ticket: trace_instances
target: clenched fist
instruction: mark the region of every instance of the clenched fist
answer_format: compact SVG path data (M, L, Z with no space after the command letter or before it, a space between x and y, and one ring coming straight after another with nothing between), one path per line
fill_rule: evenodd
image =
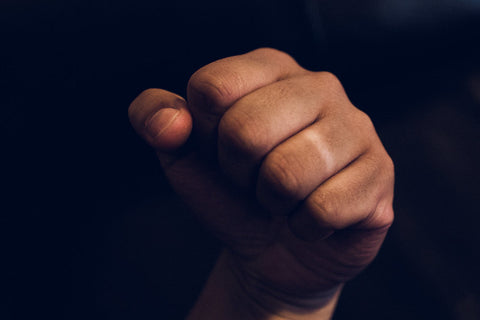
M394 174L393 165L367 115L353 106L337 78L328 72L311 72L300 67L288 54L272 49L259 49L248 53L216 61L202 68L192 75L188 84L186 100L175 94L159 89L146 90L132 102L128 112L133 128L157 151L160 162L172 186L209 229L224 243L226 247L198 303L190 315L190 319L325 319L330 317L342 284L356 275L370 263L376 255L393 220L392 206Z

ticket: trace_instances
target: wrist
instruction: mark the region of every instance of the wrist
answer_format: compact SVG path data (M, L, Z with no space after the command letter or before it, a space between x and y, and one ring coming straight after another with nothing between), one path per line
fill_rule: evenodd
M224 261L225 266L235 279L237 295L243 299L243 304L251 310L251 313L257 316L253 319L272 320L316 320L331 319L342 288L343 284L326 291L317 292L313 294L300 296L294 293L275 288L265 282L260 278L243 269L234 256L228 252L224 252L221 257Z
M225 250L221 255L196 305L187 320L201 320L205 319L214 320L241 320L324 320L332 317L341 289L341 285L326 292L320 292L308 297L300 297L288 292L282 292L267 285L241 268L235 257Z

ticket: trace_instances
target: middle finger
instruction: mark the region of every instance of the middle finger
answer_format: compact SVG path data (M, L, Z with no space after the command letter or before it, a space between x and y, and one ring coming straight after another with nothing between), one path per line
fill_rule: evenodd
M352 107L339 81L332 74L325 72L310 72L304 75L279 81L261 88L238 100L224 115L220 121L218 129L218 156L219 162L225 174L238 184L244 186L254 185L256 178L256 172L263 157L281 143L315 122L337 112L341 109L347 107Z

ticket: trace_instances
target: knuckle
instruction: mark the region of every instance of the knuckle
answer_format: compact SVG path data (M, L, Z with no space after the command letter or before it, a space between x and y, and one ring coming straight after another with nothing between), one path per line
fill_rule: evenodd
M268 47L261 47L250 52L255 53L256 53L268 55L289 55L284 52L280 50L274 48Z
M296 60L292 56L285 52L277 49L266 47L262 47L264 48L259 48L247 53L245 56L253 60L257 60L263 64L268 63L272 63L278 66L282 67L286 69L291 69L294 73L286 72L290 75L296 73L300 74L305 72L306 70L298 64ZM287 77L285 74L285 78Z
M233 80L236 78L234 73L230 73L229 77L225 77L225 73L210 65L200 69L192 75L188 83L188 91L189 95L200 95L210 103L212 107L223 107L231 103L231 101L235 99L235 84Z
M363 134L364 135L368 138L375 138L378 136L377 135L372 119L364 112L359 109L355 108L354 107L354 112L353 112L351 120L353 121L353 125L357 128L358 128L359 134ZM374 140L369 140L372 141Z
M321 71L323 72L318 72L316 73L319 79L322 83L322 84L328 88L332 91L336 92L341 91L342 93L344 92L342 83L341 82L336 75L328 71Z
M385 165L385 173L384 173L390 196L393 198L395 179L395 169L394 164L391 158L387 155Z
M322 72L318 72L318 74L321 78L326 79L324 80L333 84L339 85L341 84L340 81L336 75L329 71L320 71Z
M255 123L251 117L242 113L237 112L233 114L229 113L225 114L220 120L218 128L218 136L219 142L222 146L226 146L230 149L233 148L243 154L253 156L258 155L263 153L266 147L265 137L261 131L261 126L256 126Z
M348 98L342 85L339 79L333 73L326 71L319 72L311 72L305 75L311 79L312 83L317 89L317 93L322 95L324 100L325 100L326 104L338 107L344 105Z
M389 177L393 178L391 179L393 180L395 173L395 166L393 161L391 157L385 152L386 154L385 163L386 171Z
M394 210L392 205L391 204L383 211L383 215L385 216L385 223L388 227L392 225L394 221Z
M329 196L328 193L324 192L318 192L313 195L307 199L306 203L308 210L309 208L312 213L320 213L328 215L333 213L336 211L336 207L334 203Z
M254 50L249 53L249 54L256 55L273 60L288 60L291 62L295 60L290 56L290 55L283 51L276 49L268 47L263 47Z
M336 198L326 192L316 192L307 198L304 204L307 211L321 220L323 224L336 229L342 228L336 224L337 218L339 214L338 211L338 205L334 199Z
M393 224L394 220L394 212L393 207L391 202L387 203L389 204L379 205L376 209L376 215L375 213L376 218L375 225L380 226L377 228L388 228Z
M301 187L299 179L292 168L293 167L286 157L280 152L276 152L274 151L267 156L262 165L262 177L272 189L283 195L295 197Z
M357 115L359 123L364 127L370 128L373 129L374 127L373 121L372 120L369 115L362 111L358 109L357 114Z

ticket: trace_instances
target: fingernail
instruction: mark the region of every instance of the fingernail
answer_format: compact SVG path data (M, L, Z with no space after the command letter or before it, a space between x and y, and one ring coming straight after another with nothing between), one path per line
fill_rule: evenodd
M155 139L162 135L170 126L178 116L181 110L170 108L162 108L145 121L145 132L153 139Z

